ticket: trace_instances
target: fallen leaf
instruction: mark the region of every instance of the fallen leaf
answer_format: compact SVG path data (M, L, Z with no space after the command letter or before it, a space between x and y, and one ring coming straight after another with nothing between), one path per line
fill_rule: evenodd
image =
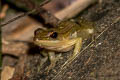
M2 71L1 76L1 80L8 80L13 77L13 76L15 69L14 67L7 66L6 65Z

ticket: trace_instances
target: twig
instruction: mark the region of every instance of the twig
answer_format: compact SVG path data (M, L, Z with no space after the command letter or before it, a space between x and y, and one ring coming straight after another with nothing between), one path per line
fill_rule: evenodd
M34 3L33 1L29 0L22 0L26 2L24 3L29 7L27 8L34 9L35 8L36 9L36 13L41 17L43 18L46 24L50 24L54 26L55 27L59 21L55 16L48 11L43 8L40 6ZM46 0L47 4L50 0ZM29 5L28 3L29 1ZM32 6L32 7L31 8L31 6Z
M0 24L1 28L2 27L18 19L22 17L24 17L30 14L31 14L36 11L35 9L26 13L22 13L19 15L13 18L6 22Z
M96 0L77 0L75 1L70 5L62 10L58 11L60 12L55 13L55 16L59 19L61 20L66 19L73 17L77 14L83 10L91 4L94 4L92 3L96 2Z
M25 13L22 13L19 15L13 18L6 22L0 24L0 27L2 27L16 20L20 18L31 14L38 11L36 10L38 9L33 9L35 8L31 9L32 10ZM50 0L46 0L40 4L39 7L39 8L45 4L48 4L46 3L50 2ZM32 7L30 5L27 7ZM26 4L27 5L28 5L27 1ZM23 0L23 1L24 1L25 0Z

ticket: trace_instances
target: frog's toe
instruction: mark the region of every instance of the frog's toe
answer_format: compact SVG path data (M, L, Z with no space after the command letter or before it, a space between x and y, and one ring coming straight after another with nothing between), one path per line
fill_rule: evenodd
M56 61L52 62L51 63L48 67L47 69L47 73L49 73L49 71L55 67Z
M60 60L58 59L63 59L62 54L63 53L60 53L56 55L56 61Z

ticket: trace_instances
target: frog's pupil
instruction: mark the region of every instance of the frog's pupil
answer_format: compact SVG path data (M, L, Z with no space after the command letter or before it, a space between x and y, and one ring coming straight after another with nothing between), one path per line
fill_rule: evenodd
M55 38L57 38L58 34L57 32L53 32L50 36L50 37Z

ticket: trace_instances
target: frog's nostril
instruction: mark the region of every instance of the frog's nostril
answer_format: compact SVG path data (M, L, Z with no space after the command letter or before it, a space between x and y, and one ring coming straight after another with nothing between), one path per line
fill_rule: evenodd
M34 36L33 41L39 41L39 40L36 36L35 38Z

